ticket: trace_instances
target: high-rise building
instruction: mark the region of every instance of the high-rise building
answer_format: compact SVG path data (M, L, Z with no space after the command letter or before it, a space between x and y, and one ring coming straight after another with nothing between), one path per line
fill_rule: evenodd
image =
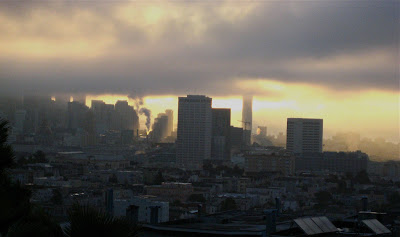
M116 130L132 130L136 131L139 128L138 123L138 116L136 112L133 108L132 106L129 106L127 101L120 101L120 100L116 102L115 107L116 116L114 125Z
M116 117L116 113L114 109L114 105L112 104L107 104L101 100L92 100L91 103L91 110L93 111L95 120L95 127L96 133L102 134L109 130L113 128L113 119ZM115 123L117 123L116 120Z
M293 118L287 118L287 134L286 149L290 152L296 153L315 152L322 152L323 123L323 119L315 119Z
M68 109L67 120L68 128L71 129L83 128L84 126L85 119L86 113L88 109L84 104L74 101L72 102L68 102Z
M212 137L211 154L211 158L217 160L230 160L231 145L230 130L230 125L231 109L219 108L212 108Z
M32 133L30 132L36 133L39 127L42 120L47 119L49 105L51 102L51 97L47 95L40 95L30 94L28 95L24 95L23 100L23 106L24 110L26 110L25 124L24 128L25 132L27 132Z
M92 100L91 103L91 110L93 111L95 122L95 129L97 133L103 133L108 130L107 127L106 123L104 110L105 106L105 102L104 102L101 100Z
M154 121L154 122L151 133L151 137L153 141L158 142L163 142L163 141L168 135L168 118L167 114L163 113L160 113Z
M168 110L165 111L165 112L168 117L168 123L167 136L171 136L171 134L173 131L173 110L168 109Z
M177 164L191 170L198 170L202 168L203 160L210 159L211 155L212 120L212 113L211 109L212 99L202 95L189 95L186 97L179 97L178 112L178 123L177 140L176 144L177 148Z
M17 110L15 114L15 128L16 132L21 133L25 132L24 131L24 127L26 116L26 111L24 110Z
M230 126L230 139L231 147L237 149L238 149L242 148L243 142L243 128L238 127Z
M262 137L266 137L267 135L267 127L265 126L258 126L257 131L257 135L261 136Z
M243 96L242 118L243 130L243 136L244 144L247 145L251 145L251 141L252 121L252 110L253 96Z

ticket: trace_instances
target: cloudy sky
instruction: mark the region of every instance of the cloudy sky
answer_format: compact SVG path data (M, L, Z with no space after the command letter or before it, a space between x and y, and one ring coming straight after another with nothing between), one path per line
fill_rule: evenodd
M205 94L215 97L215 107L232 107L234 113L240 113L240 95L252 93L255 97L255 125L267 125L276 131L284 129L285 118L295 116L324 118L326 131L353 130L367 136L382 136L392 140L399 139L399 7L399 1L345 1L341 0L299 1L247 1L243 0L223 1L178 0L162 1L113 1L109 0L61 1L56 0L10 1L0 1L0 93L8 95L22 94L28 91L52 93L85 93L97 98L113 95L137 95L145 97L156 112L161 110L159 101L152 106L151 101L161 100L166 107L176 107L176 96L188 94Z

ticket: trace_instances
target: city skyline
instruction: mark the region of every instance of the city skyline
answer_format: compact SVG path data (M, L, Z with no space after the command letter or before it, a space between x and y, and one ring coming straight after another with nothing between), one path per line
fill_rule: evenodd
M330 100L328 106L333 106L337 109L330 110L330 107L324 106L320 103L314 102L315 107L308 110L302 110L302 108L307 106L307 102L299 103L291 100L275 101L270 101L263 97L259 97L255 96L253 100L253 129L257 129L257 126L267 126L270 134L286 133L286 119L299 117L310 118L320 118L325 120L324 138L329 138L333 136L337 133L344 133L348 132L359 133L362 137L373 138L383 138L392 142L400 143L399 129L393 129L399 126L397 116L397 110L386 111L392 115L384 118L381 127L371 127L368 121L363 120L363 117L372 115L371 119L375 122L379 122L381 118L376 114L370 108L385 110L385 107L377 104L372 104L370 100L361 101L365 98L355 98L351 101L344 101L345 104L359 104L360 114L352 114L353 118L358 119L358 123L347 123L348 116L336 110L343 106L337 103L338 99ZM231 108L232 114L231 124L242 128L242 96L230 97L217 97L205 93L213 98L213 108ZM166 109L171 109L177 112L178 96L153 96L143 97L144 105L151 109L156 114L161 113ZM118 100L128 100L130 105L135 105L135 99L130 98L126 95L86 95L86 105L89 106L92 99L101 99L108 103L114 103ZM341 108L348 113L355 107L350 106ZM388 99L388 110L397 104L390 105L390 101L398 97ZM145 124L145 117L140 115L140 120L141 124ZM178 118L174 117L174 128L176 128Z
M333 134L335 130L359 132L366 137L381 137L393 141L399 142L399 58L398 49L399 23L398 1L386 1L382 3L368 1L329 1L313 2L273 1L251 2L224 1L203 3L184 1L175 1L140 3L124 1L119 2L97 1L88 3L61 1L53 2L35 1L30 4L1 2L0 18L3 23L0 27L0 63L3 67L0 73L1 86L0 91L3 96L19 96L31 92L57 94L67 93L72 94L83 93L96 96L109 95L132 95L156 100L162 97L174 101L164 108L178 105L174 97L190 94L207 94L228 104L219 106L232 108L233 123L236 123L239 105L235 102L244 94L254 95L254 125L269 125L273 134L284 130L283 120L288 117L317 117L325 119L328 130L325 134ZM154 105L155 114L163 110ZM348 123L349 118L358 123Z
M264 237L327 236L331 237L400 236L400 0L329 0L309 1L287 0L221 0L213 1L191 0L0 0L0 236L55 236L63 237L96 236L100 237L157 236L260 236Z

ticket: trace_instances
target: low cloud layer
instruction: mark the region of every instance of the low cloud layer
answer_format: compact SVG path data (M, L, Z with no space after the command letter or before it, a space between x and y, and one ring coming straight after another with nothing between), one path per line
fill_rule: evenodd
M150 95L198 93L220 95L239 95L244 93L243 87L236 86L238 81L265 79L286 82L313 84L339 90L376 90L399 91L399 1L366 1L223 1L210 2L192 1L80 1L29 1L25 2L5 1L0 3L0 75L1 94L21 94L27 91L58 93L120 93Z

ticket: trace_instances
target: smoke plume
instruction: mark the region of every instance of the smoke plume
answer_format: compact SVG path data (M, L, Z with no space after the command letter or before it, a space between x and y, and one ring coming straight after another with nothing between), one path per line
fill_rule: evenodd
M146 117L146 126L148 132L150 130L151 118L151 111L148 109L144 107L140 109L139 112L140 114L144 114Z
M135 101L135 105L136 109L137 110L139 111L141 106L143 105L143 97L136 96L134 97L128 96L131 98Z
M151 110L148 109L144 107L142 108L140 107L144 105L143 98L143 97L139 95L136 95L139 93L135 91L134 94L129 94L128 97L133 100L134 100L136 112L137 110L139 114L142 115L144 114L146 117L146 126L148 132L150 130L151 120Z

